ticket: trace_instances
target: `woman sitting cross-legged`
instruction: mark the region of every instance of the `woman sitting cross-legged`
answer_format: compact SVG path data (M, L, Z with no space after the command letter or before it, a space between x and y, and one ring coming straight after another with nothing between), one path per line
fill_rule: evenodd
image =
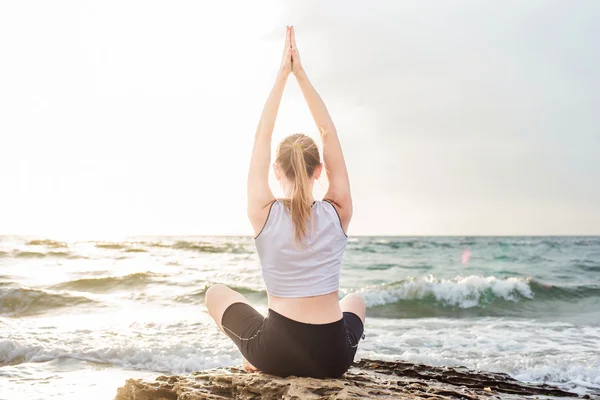
M340 267L347 242L346 232L352 215L352 202L347 171L338 135L324 103L309 81L300 61L293 28L288 26L282 63L274 86L266 102L256 133L248 178L248 215L255 232L255 240L268 295L268 317L264 317L252 307L244 296L222 285L214 285L206 292L206 305L211 316L217 324L235 343L243 355L246 368L280 376L303 376L319 378L340 377L348 370L353 361L359 341L363 336L366 309L362 298L356 294L350 294L340 301L339 296ZM284 191L284 198L275 199L268 184L272 134L279 106L287 79L291 72L296 77L322 138L324 166L329 185L323 200L315 201L312 194L314 182L324 170L317 145L310 137L300 134L289 135L277 146L274 172Z

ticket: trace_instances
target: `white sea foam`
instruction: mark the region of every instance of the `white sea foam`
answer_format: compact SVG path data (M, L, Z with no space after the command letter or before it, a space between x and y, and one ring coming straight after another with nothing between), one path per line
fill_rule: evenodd
M359 291L369 307L395 303L401 300L414 300L432 297L437 301L446 305L467 308L475 307L481 304L486 292L491 292L494 297L515 302L522 298L533 298L534 295L530 287L527 279L512 277L504 279L493 277L487 277L471 275L452 279L438 279L432 276L405 280L400 283L366 288Z
M84 330L62 331L49 330L42 335L34 330L26 331L16 335L6 336L0 334L0 364L41 363L61 359L72 359L121 367L162 372L181 373L227 365L239 364L241 359L233 343L225 338L215 326L208 325L201 333L196 325L182 324L183 327L173 327L159 326L144 329L142 334L137 328L126 331L90 331Z
M472 320L440 319L414 319L396 320L371 318L367 320L366 339L359 347L357 357L397 360L441 366L464 366L478 370L508 373L518 380L556 385L583 393L589 389L600 389L600 327L583 327L565 323L491 318Z

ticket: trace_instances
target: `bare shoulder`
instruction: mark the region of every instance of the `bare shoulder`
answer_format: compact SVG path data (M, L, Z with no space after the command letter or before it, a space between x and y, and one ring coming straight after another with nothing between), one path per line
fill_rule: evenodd
M344 234L347 234L348 229L352 216L352 207L351 203L345 206L337 202L333 199L329 198L323 198L323 202L324 201L332 205L336 212L340 221Z
M248 207L248 217L253 228L254 232L254 238L258 237L265 226L274 204L278 201L274 198L266 204L261 206L253 207Z

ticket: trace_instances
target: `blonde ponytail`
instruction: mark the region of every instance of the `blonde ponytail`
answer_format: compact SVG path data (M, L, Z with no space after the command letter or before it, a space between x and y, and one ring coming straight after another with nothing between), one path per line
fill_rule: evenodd
M287 177L293 184L292 194L290 199L282 199L283 204L289 211L291 216L294 233L295 242L300 247L306 247L306 239L309 233L309 223L311 228L313 224L312 201L312 194L309 179L313 176L316 166L320 164L320 159L318 149L315 142L308 136L300 134L288 136L278 147L276 159L285 172Z

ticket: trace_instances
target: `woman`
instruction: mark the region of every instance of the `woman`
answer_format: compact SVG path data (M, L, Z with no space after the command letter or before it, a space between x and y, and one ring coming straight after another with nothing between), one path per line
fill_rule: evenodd
M347 243L346 233L352 214L352 205L348 175L336 129L322 100L309 81L301 63L296 45L293 27L288 27L283 58L275 84L267 100L256 132L248 179L248 215L255 232L255 241L268 294L269 311L266 318L256 311L242 295L222 285L213 285L206 293L206 305L211 316L217 324L235 343L243 354L246 370L257 370L279 376L306 376L320 378L339 377L347 371L353 361L359 340L362 336L366 311L362 298L354 293L339 301L338 295L341 260ZM312 194L314 181L319 178L323 168L316 143L306 135L296 134L287 137L277 147L274 171L286 197L276 200L268 184L272 134L279 106L289 73L294 73L320 133L323 143L324 163L329 185L323 201L314 201Z

